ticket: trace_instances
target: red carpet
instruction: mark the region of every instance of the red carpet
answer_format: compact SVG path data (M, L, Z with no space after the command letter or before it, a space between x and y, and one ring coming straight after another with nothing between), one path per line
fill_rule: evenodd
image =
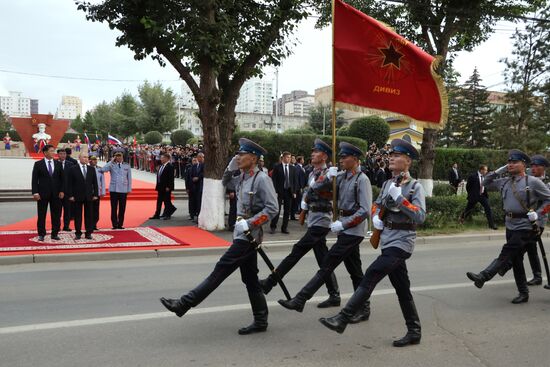
M158 230L176 239L183 240L190 245L189 247L197 248L214 247L222 247L229 246L231 243L221 238L216 236L209 232L196 227L186 226L182 226L178 227L163 227Z
M161 247L187 245L186 243L169 235L163 233L155 228L149 227L141 227L139 228L129 228L122 230L101 230L96 232L92 235L93 239L89 240L83 238L79 240L75 239L74 233L61 232L58 236L62 239L58 241L51 240L49 235L46 237L44 242L39 242L36 231L0 231L0 253L29 251L36 252L51 250L71 250L113 248L122 249L135 247L154 249Z

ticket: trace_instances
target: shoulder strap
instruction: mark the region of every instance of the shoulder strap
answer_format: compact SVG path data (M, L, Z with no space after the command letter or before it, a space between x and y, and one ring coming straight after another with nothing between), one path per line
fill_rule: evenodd
M356 178L354 185L355 197L355 206L359 206L360 205L358 199L358 181L359 179L363 173L362 171L359 171L359 173Z
M414 180L410 190L409 193L409 197L408 201L412 203L414 192L415 194L416 186L418 182L417 180Z
M254 176L252 183L251 188L249 192L250 198L250 210L252 211L254 203L254 199L255 195L254 189L256 180L260 172L264 172L260 170L258 170Z

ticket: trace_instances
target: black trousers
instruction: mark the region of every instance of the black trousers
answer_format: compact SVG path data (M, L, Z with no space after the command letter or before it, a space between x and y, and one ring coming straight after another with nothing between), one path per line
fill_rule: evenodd
M298 190L296 194L296 197L292 197L291 214L292 217L294 217L301 211L300 206L302 198L302 190Z
M468 200L467 205L462 215L462 219L467 219L471 214L477 204L480 203L484 209L487 220L490 227L494 227L494 220L492 215L492 211L488 201L488 198L484 196L481 196L477 199Z
M237 203L236 192L233 198L234 199L229 198L229 206L228 223L228 227L232 229L235 225L237 216Z
M282 193L278 194L278 198L279 210L278 214L273 218L270 224L270 229L276 229L280 214L282 207L283 209L283 220L281 230L286 231L288 227L289 217L290 219L290 213L292 201L292 194L290 189L285 189Z
M93 233L93 229L95 224L94 220L93 207L93 201L75 201L75 211L74 215L75 217L74 221L75 227L75 233L78 237L82 234L82 230L83 209L84 211L84 222L86 235L89 235Z
M496 272L510 261L512 264L513 272L517 288L520 293L529 293L526 277L523 261L523 258L528 244L536 241L536 234L531 230L512 230L506 229L506 243L502 248L494 267ZM490 277L494 276L496 274L490 274Z
M329 250L326 244L326 235L330 232L329 228L314 226L308 229L303 237L294 245L290 254L284 258L276 269L278 275L282 278L295 266L306 253L313 249L317 264L321 267L326 256ZM334 296L339 296L339 287L334 273L331 273L328 277L325 282L329 295ZM271 282L275 284L277 280L272 273L269 277ZM355 262L352 266L354 272L357 271ZM361 271L361 264L359 259L359 271Z
M173 210L174 206L171 201L171 191L158 191L157 194L156 210L154 216L159 216L161 211L162 206L164 203L164 213L165 215L167 211L169 212Z
M46 217L48 209L48 204L50 207L50 215L52 226L51 236L55 236L59 233L60 229L61 203L61 199L53 196L47 199L41 198L41 200L37 201L37 211L38 215L37 222L37 230L39 236L46 236L46 226L45 228Z
M189 192L189 199L188 197L189 203L189 212L190 216L194 217L198 217L200 213L202 201L202 190L196 189L191 189Z
M94 227L95 228L97 228L97 224L99 220L100 202L100 198L96 199L98 200L93 201L93 215L94 221L93 219Z
M72 216L71 212L71 208L74 204L72 202L68 200L68 197L63 197L65 198L61 199L61 204L62 204L61 208L63 212L63 227L66 228L70 227L70 221ZM61 212L60 210L60 214L61 216Z
M116 228L117 227L122 227L124 222L125 208L126 210L127 193L110 192L111 212L111 218L112 226Z
M241 278L247 289L248 293L255 294L262 293L258 278L257 257L257 252L248 241L240 240L234 240L231 246L219 260L215 266L212 272L202 283L186 294L181 297L182 301L194 307L201 303L206 298L228 277L237 269L240 269L241 274Z
M529 261L534 277L542 277L542 272L541 263L538 255L537 244L537 237L533 235L533 240L526 244L526 253L527 251ZM542 227L541 235L544 230Z
M342 234L338 235L336 243L333 245L325 256L319 270L316 274L302 289L298 295L309 300L325 282L330 279L333 272L339 264L343 261L352 281L354 290L360 285L363 275L359 250L359 245L365 237Z

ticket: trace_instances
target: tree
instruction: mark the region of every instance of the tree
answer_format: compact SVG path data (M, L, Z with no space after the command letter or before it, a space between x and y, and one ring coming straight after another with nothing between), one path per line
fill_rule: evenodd
M97 129L93 120L93 115L91 111L86 111L82 120L83 126L88 131L97 131Z
M388 141L390 133L390 126L385 120L377 116L369 116L354 120L350 125L347 132L347 136L350 136L360 138L366 141L370 144L375 143L378 147L382 147Z
M491 145L490 142L492 131L492 121L491 116L494 111L491 107L488 100L489 93L481 84L481 78L476 67L469 79L460 88L458 92L458 107L453 124L454 124L456 136L455 137L456 144L460 147L469 148L487 148Z
M144 139L146 143L152 145L161 143L163 139L163 134L158 131L150 131L144 135Z
M94 130L100 131L105 133L112 134L115 128L113 112L112 105L104 101L96 106L93 110L91 114L92 117L91 120L93 123Z
M202 211L199 218L199 227L211 230L224 228L223 198L224 192L221 180L231 148L231 138L235 129L235 109L240 90L244 82L251 77L261 75L264 67L271 65L277 66L289 54L294 43L288 40L298 23L308 15L309 6L317 2L312 0L265 0L260 2L244 0L190 0L168 1L133 0L106 0L99 4L77 1L78 9L85 11L88 20L106 22L111 29L117 29L121 34L117 36L116 46L128 46L134 53L134 58L140 60L149 55L163 66L167 63L172 65L189 87L197 102L204 135L204 147L206 158L203 197L203 207L211 209Z
M445 81L448 97L448 105L449 109L448 120L444 127L438 135L438 144L447 147L456 146L456 138L455 134L456 128L456 122L459 106L459 101L458 96L460 92L460 88L458 84L458 79L460 75L452 66L452 62L449 62L445 75Z
M324 105L320 103L314 107L310 109L308 119L309 125L317 134L330 135L332 134L332 107L329 105ZM340 109L336 111L336 130L343 126L346 122L342 116L344 111Z
M141 116L137 124L137 126L141 132L146 133L150 131L157 130L163 132L173 131L177 126L176 100L173 91L169 88L165 90L159 82L153 85L146 81L138 87L138 90L141 103Z
M141 117L140 110L140 106L135 98L129 93L125 92L112 103L113 119L115 129L111 132L125 138L134 134L139 131L138 126Z
M71 122L70 127L76 131L81 133L87 130L84 124L84 122L80 115L79 115Z
M9 120L9 118L0 108L0 130L2 131L6 131L11 129L11 124Z
M387 23L399 33L424 49L430 54L441 56L438 72L444 76L447 60L452 58L454 54L460 51L470 51L478 45L489 38L497 21L502 19L509 20L515 20L539 8L545 2L540 0L467 0L463 1L449 0L406 0L387 2L375 0L348 0L347 3L380 21ZM435 155L434 151L438 130L429 128L424 130L419 169L419 176L429 196L433 186L432 175ZM317 24L320 27L327 25L331 20L331 0L323 0L316 3L321 14Z
M177 130L171 133L171 141L173 145L186 145L189 140L194 137L194 135L191 131L183 129L181 130Z

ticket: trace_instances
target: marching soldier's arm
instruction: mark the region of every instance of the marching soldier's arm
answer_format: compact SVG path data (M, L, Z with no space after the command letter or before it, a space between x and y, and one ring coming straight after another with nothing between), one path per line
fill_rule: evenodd
M352 216L341 219L344 229L352 228L358 225L364 221L371 213L372 199L372 188L369 180L365 175L361 175L361 177L359 180L357 190L357 199L359 204L359 208Z
M396 201L401 212L408 216L413 222L417 224L421 224L425 221L426 215L425 193L423 187L419 184L417 184L414 192L412 195L412 202L410 202L402 195L399 196Z
M277 196L271 178L265 174L260 173L257 179L256 185L257 189L256 195L259 196L254 200L263 205L263 209L252 217L247 220L247 222L250 228L255 228L260 226L272 219L278 214L279 208Z
M531 186L535 190L537 197L539 200L540 205L537 210L537 213L540 218L546 215L550 212L550 190L547 185L545 185L541 180L537 179L532 181Z
M483 185L485 189L490 190L496 190L500 189L502 185L502 184L507 180L503 178L499 178L501 174L496 172L499 170L493 171L488 173L485 177L483 181Z

